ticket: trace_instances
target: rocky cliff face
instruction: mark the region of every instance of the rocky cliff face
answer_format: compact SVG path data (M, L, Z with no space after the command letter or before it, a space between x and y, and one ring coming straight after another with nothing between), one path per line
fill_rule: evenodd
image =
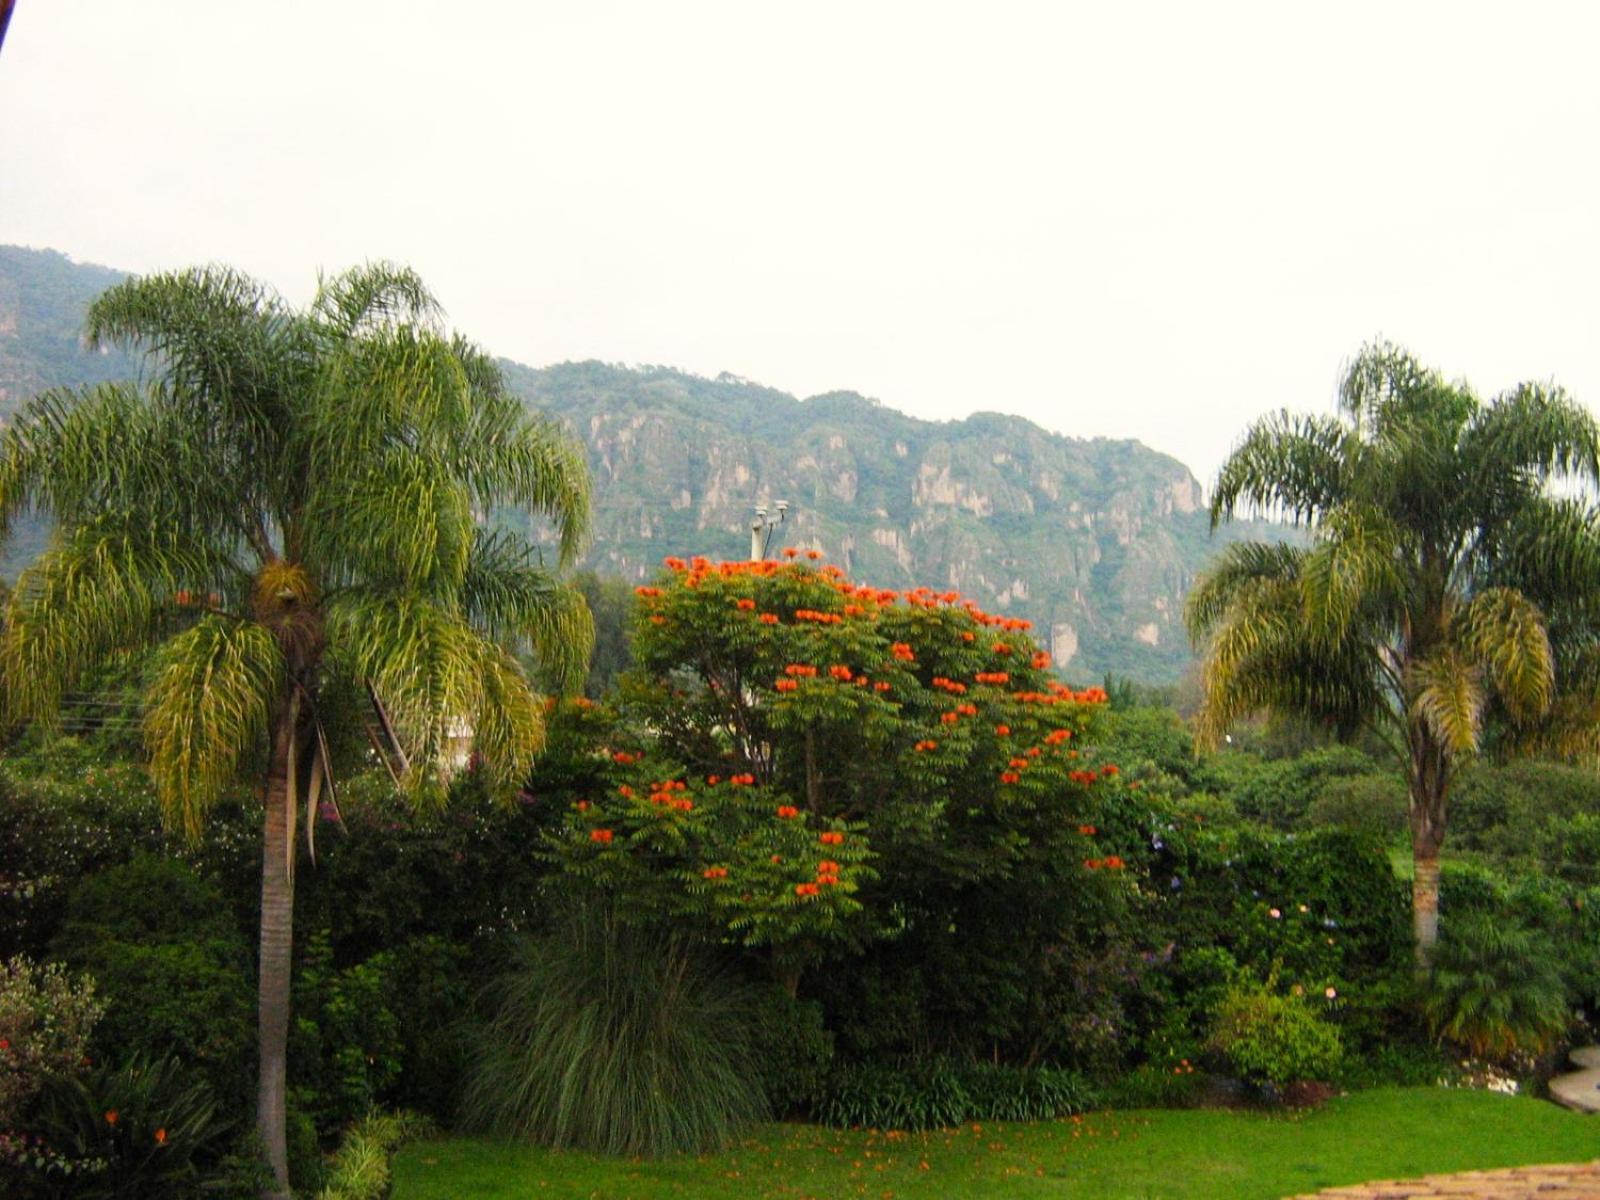
M1180 615L1187 588L1215 548L1199 484L1182 464L1132 441L1078 440L1053 434L1023 419L987 413L947 424L917 420L849 392L800 399L726 376L711 381L666 369L630 370L591 362L534 370L506 363L508 378L529 402L566 423L588 446L596 486L597 534L588 565L639 580L651 575L665 554L745 557L754 504L788 499L790 515L775 544L817 548L857 578L884 586L920 584L958 589L995 611L1030 618L1059 665L1086 679L1109 670L1151 681L1174 680L1191 658Z
M792 509L774 544L817 547L863 582L956 588L997 612L1029 617L1056 660L1074 678L1090 680L1110 671L1155 683L1175 679L1191 659L1180 615L1187 588L1214 550L1199 484L1182 464L1132 441L1078 440L1053 434L1023 419L988 412L945 424L917 420L848 391L801 399L730 376L706 379L667 369L632 370L591 362L535 370L507 362L507 378L528 401L566 424L588 447L596 500L596 537L586 564L636 580L650 576L666 554L744 557L749 553L749 523L755 504L787 499ZM121 355L89 352L79 337L85 305L121 273L74 263L56 252L0 247L0 419L41 388L131 377L136 365ZM38 551L43 530L20 528L4 569ZM1271 536L1272 530L1238 524L1223 535ZM1056 424L1071 427L1071 405L1065 404Z

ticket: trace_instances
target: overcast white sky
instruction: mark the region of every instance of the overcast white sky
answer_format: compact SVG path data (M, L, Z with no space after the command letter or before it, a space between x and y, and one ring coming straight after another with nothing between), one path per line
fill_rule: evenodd
M654 3L347 0L19 0L0 61L0 239L142 272L216 259L250 270L304 300L315 272L381 256L414 264L443 299L454 325L495 352L535 365L586 357L740 374L801 395L848 387L925 418L1005 410L1074 436L1135 437L1188 463L1207 483L1244 424L1271 407L1328 409L1342 361L1380 332L1489 393L1524 378L1553 379L1600 405L1600 5L1517 3L869 3Z

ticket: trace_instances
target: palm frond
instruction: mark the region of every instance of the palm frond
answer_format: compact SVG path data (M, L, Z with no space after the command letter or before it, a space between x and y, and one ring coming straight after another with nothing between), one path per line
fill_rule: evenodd
M1525 721L1541 715L1549 708L1555 684L1554 659L1546 621L1538 607L1516 589L1503 587L1486 590L1473 597L1459 618L1460 640L1471 659L1484 667L1499 697L1515 721Z
M154 678L147 691L143 725L152 776L168 825L182 827L190 838L198 836L206 812L236 774L241 763L263 740L273 699L279 692L285 665L274 637L257 624L210 615L163 643L154 660Z
M525 411L518 400L508 395L496 403L481 404L468 437L461 442L455 468L470 484L479 507L485 511L500 506L517 506L553 522L558 530L561 565L568 565L581 551L588 536L591 515L588 465L582 445L547 418Z
M1394 601L1405 586L1398 563L1403 533L1387 515L1371 505L1347 503L1329 508L1319 526L1316 544L1304 557L1301 577L1303 606L1310 633L1326 641L1339 641L1345 636L1359 609Z
M1372 430L1385 423L1396 408L1403 406L1406 401L1439 384L1441 380L1437 373L1422 366L1414 356L1394 343L1379 338L1362 348L1346 368L1339 390L1340 409L1361 429Z
M217 562L200 549L162 534L128 528L140 522L108 514L69 531L20 576L8 603L5 628L0 635L0 673L4 676L7 718L53 723L62 693L71 688L84 672L112 652L149 645L161 632L158 616L174 611L181 590L203 590L216 579Z
M367 680L382 702L411 765L402 784L414 801L432 803L442 799L441 779L448 742L479 711L483 690L483 640L455 613L415 593L352 592L330 600L327 610L330 649L344 659L352 677Z
M1286 516L1297 524L1311 522L1326 507L1339 501L1344 494L1343 478L1350 453L1351 432L1337 420L1316 416L1298 416L1285 411L1267 415L1252 425L1221 468L1214 488L1211 509L1212 528L1234 517L1241 504L1252 513Z
M1185 620L1192 639L1200 642L1217 626L1241 592L1261 583L1298 581L1302 569L1305 551L1283 543L1236 542L1227 545L1195 583L1186 599Z
M1443 646L1431 656L1411 663L1405 680L1411 716L1425 725L1437 741L1456 754L1469 754L1477 750L1487 697L1479 677L1480 668L1452 646Z
M581 591L564 584L538 564L526 542L501 532L478 530L461 589L464 610L469 620L494 640L508 646L529 645L544 668L569 692L581 686L593 648L594 622Z
M386 262L373 262L343 272L333 277L319 277L317 290L310 309L313 316L328 326L339 337L346 338L376 326L396 321L432 325L439 316L439 305L417 273L409 268Z
M373 582L389 580L433 594L449 594L461 587L475 533L470 494L440 459L396 443L376 449L338 472L319 479L309 494L305 515L303 545L306 555L333 581L359 579Z
M480 641L480 692L478 705L473 714L473 749L479 760L482 777L491 796L508 802L526 777L532 760L544 744L544 718L542 705L525 673L512 657L494 643Z
M1464 433L1461 450L1479 487L1494 487L1499 480L1528 471L1541 479L1560 473L1591 483L1600 483L1600 428L1592 414L1557 387L1525 382L1483 407Z

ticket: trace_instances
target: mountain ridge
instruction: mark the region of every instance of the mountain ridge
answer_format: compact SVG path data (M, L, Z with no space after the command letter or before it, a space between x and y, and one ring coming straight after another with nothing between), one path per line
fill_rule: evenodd
M1281 526L1238 522L1211 536L1202 487L1186 465L1133 439L1075 438L992 408L943 422L917 418L850 390L834 390L803 398L726 373L711 378L665 366L623 366L591 360L536 368L501 358L508 385L533 407L565 425L586 447L594 483L595 539L582 565L637 581L651 576L665 555L746 556L753 506L785 499L792 507L775 544L818 548L857 578L883 586L925 585L960 590L994 611L1030 618L1058 665L1081 679L1111 672L1157 683L1174 681L1192 660L1180 617L1188 585L1222 541L1241 536L1283 536ZM114 351L89 352L78 335L87 301L123 273L74 261L59 252L0 246L0 419L42 387L83 385L136 374L137 362ZM25 533L9 558L25 558L37 547ZM503 515L543 539L550 533L516 514Z

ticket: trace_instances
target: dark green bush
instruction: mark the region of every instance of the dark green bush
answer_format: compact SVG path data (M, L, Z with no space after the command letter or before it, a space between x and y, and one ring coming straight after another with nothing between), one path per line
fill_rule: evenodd
M70 894L64 921L51 947L59 958L94 975L107 1008L93 1040L95 1058L106 1061L176 1054L205 1077L230 1115L247 1111L254 1054L255 999L248 941L234 926L220 891L181 861L141 852L129 861L83 880Z
M752 1064L759 1044L760 993L706 956L704 949L683 938L624 923L592 906L576 910L547 937L522 942L512 966L494 990L494 1016L481 1037L463 1105L466 1124L557 1147L580 1147L613 1154L656 1155L721 1147L745 1124L770 1112Z
M24 1179L23 1186L40 1195L69 1196L86 1200L136 1200L193 1197L222 1190L233 1180L234 1163L230 1157L234 1123L222 1112L208 1084L173 1058L150 1060L140 1056L116 1066L98 1067L80 1078L56 1076L41 1095L29 1125L45 1144L78 1167L68 1174L46 1171L43 1178Z
M839 1065L831 1071L814 1115L820 1123L836 1127L916 1131L954 1126L971 1121L1036 1121L1071 1115L1093 1106L1096 1097L1080 1074L1052 1068L1023 1068L991 1063L960 1063L945 1059L891 1063Z
M1570 1026L1573 1016L1551 942L1518 923L1514 915L1473 913L1441 922L1441 935L1423 1000L1423 1009L1434 1031L1481 1057L1501 1060L1517 1050L1538 1054L1548 1050Z
M814 1001L798 1000L781 987L774 985L764 989L758 1024L758 1038L753 1065L773 1114L780 1118L792 1116L805 1110L821 1096L834 1054L833 1037L824 1027L822 1007Z

